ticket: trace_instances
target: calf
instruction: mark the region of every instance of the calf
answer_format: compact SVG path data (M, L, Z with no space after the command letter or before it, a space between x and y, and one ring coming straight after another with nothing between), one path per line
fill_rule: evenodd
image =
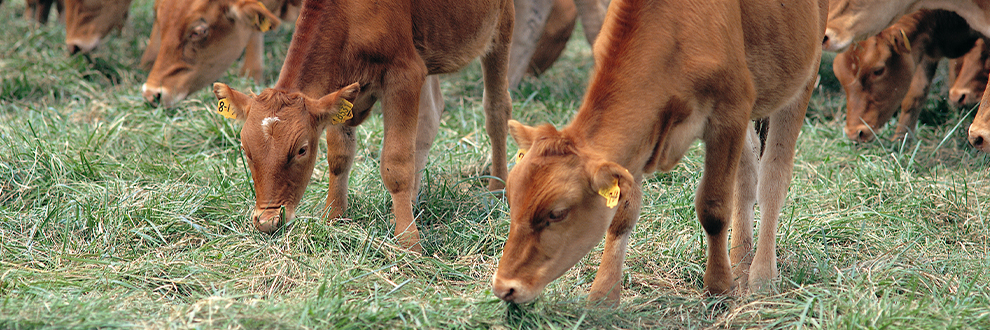
M978 32L971 30L964 19L952 12L940 10L922 10L905 16L879 34L860 42L850 49L836 56L832 68L846 92L847 108L845 133L850 139L860 142L867 142L873 139L874 133L889 121L900 104L901 111L894 138L899 139L913 129L926 99L931 81L942 57L957 58L967 53L980 36Z
M219 78L243 52L244 58L240 75L251 77L258 83L262 83L264 50L263 32L278 26L281 19L294 20L302 0L157 0L155 4L155 19L146 50L142 56L141 65L150 70L147 80L142 86L142 95L150 103L169 107L182 100L189 94L205 87Z
M983 38L976 40L974 47L967 54L960 58L951 60L949 65L952 84L949 93L949 103L954 107L971 107L979 103L980 98L984 93L990 74L990 48Z
M65 0L66 45L70 54L87 53L95 49L110 32L115 30L120 31L127 18L131 0Z
M411 203L419 186L415 177L425 163L425 156L436 134L438 115L417 111L427 74L453 73L481 55L487 131L492 145L492 163L489 190L502 189L506 172L506 127L511 111L506 75L514 12L512 1L409 0L354 1L305 1L276 86L250 97L219 83L214 84L214 94L237 118L245 121L240 141L248 160L257 196L253 222L260 231L271 232L292 218L313 170L318 139L323 131L327 131L329 188L326 201L330 218L339 217L346 208L347 183L356 148L355 127L369 117L372 105L381 98L385 132L380 163L382 179L392 198L396 237L402 245L413 250L421 249L418 229L414 222Z
M704 281L708 293L726 294L736 286L762 291L777 276L775 246L777 221L791 177L794 149L816 78L826 17L827 0L788 1L786 6L754 0L715 2L705 0L654 2L643 0L613 0L594 48L595 69L580 109L570 125L559 131L549 125L529 127L510 120L510 132L523 153L507 179L506 193L510 207L511 227L493 282L493 293L504 301L519 303L531 301L548 283L563 274L605 237L602 260L588 300L616 303L620 295L623 262L631 232L640 214L643 176L657 170L670 171L697 138L705 142L705 168L695 200L698 218L708 238L708 255ZM768 144L757 166L756 142L750 119L769 118ZM756 198L761 206L760 234L755 256L752 252L753 215ZM732 223L732 243L727 242L730 219Z
M876 33L900 17L921 8L950 10L965 18L970 27L979 32L985 37L990 37L990 0L953 0L949 1L939 0L836 0L830 3L828 26L823 43L826 50L841 51L855 41ZM984 92L979 110L969 130L969 142L978 149L990 153L990 94Z
M47 23L52 5L54 3L59 14L59 19L60 21L64 20L64 13L65 13L63 0L26 0L26 9L24 14L25 18L32 19L43 25Z

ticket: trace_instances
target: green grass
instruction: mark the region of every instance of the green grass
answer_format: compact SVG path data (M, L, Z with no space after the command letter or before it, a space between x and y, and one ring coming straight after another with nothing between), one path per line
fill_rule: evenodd
M990 328L990 251L988 158L966 145L967 111L950 110L938 92L945 82L937 81L916 138L903 143L890 142L891 127L881 131L878 143L854 144L842 135L844 99L831 73L828 55L799 141L795 172L779 229L778 250L781 280L775 293L742 297L703 297L704 235L694 215L693 200L704 155L698 143L672 172L656 174L645 181L643 215L629 245L621 306L614 309L588 308L583 304L599 261L597 249L551 285L534 305L508 306L490 294L489 284L508 231L507 204L484 189L489 144L484 133L479 65L442 78L446 107L417 208L425 245L422 256L398 249L389 226L391 200L380 181L377 161L383 135L381 117L375 114L360 129L357 161L351 176L349 220L325 221L320 215L326 190L326 162L319 162L293 226L275 237L257 233L247 219L254 197L238 141L239 125L212 113L213 95L201 90L173 109L152 108L143 102L139 89L147 72L135 69L151 26L151 0L137 0L126 28L88 58L68 58L63 45L64 29L56 24L35 28L20 18L23 1L6 1L0 8L0 20L6 22L0 34L0 329L65 328L650 328L769 327L792 328ZM514 94L514 117L524 123L566 125L580 103L591 63L590 52L580 32L555 67L539 79L527 78ZM292 31L281 28L267 35L267 85L274 83ZM257 92L264 87L234 76L234 69L220 81Z

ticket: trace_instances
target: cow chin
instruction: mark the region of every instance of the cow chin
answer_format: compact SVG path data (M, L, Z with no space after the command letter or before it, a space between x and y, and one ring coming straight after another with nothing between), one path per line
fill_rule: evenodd
M260 209L256 208L253 212L252 219L253 224L256 229L267 234L271 234L273 233L290 220L294 218L294 207L286 207L285 210L284 219L280 208L272 208Z
M853 38L847 34L842 36L836 29L828 28L826 30L825 37L823 41L823 50L837 52L843 52L852 44Z

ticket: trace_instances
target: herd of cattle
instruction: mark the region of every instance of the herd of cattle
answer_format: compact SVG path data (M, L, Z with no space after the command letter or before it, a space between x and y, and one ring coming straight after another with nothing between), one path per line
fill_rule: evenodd
M990 0L865 0L725 1L693 0L662 2L643 0L417 0L344 1L290 0L156 0L154 25L140 64L150 72L141 93L151 105L171 106L215 81L244 53L239 74L263 82L263 32L295 20L295 31L276 84L256 95L213 83L219 113L244 122L240 138L258 196L251 218L256 229L271 234L290 221L314 170L318 139L327 134L329 186L326 206L332 219L346 211L348 178L356 151L355 127L369 117L373 105L381 100L385 131L379 171L392 199L396 238L406 249L421 250L420 235L412 209L443 107L437 74L455 72L480 56L484 78L483 103L492 152L490 190L504 190L510 209L510 230L493 282L493 294L508 302L529 302L604 239L606 247L588 300L612 304L619 300L624 259L631 232L639 218L644 175L672 169L695 140L705 141L705 166L695 199L698 218L709 240L704 286L712 294L765 290L777 276L775 239L778 219L790 183L796 142L816 80L822 50L840 51L832 66L847 95L846 135L865 143L901 108L895 139L911 134L941 58L951 58L949 101L954 107L971 107L980 102L990 75ZM580 17L595 60L586 95L571 124L559 130L548 124L532 127L512 120L510 93L526 70L535 75L546 70L560 54ZM45 24L53 3L66 27L66 47L71 54L90 52L126 20L131 0L28 0L25 16ZM990 109L981 108L969 130L971 145L990 152ZM512 135L519 147L512 172L507 167L506 135ZM762 207L758 241L754 250L753 221L755 204Z

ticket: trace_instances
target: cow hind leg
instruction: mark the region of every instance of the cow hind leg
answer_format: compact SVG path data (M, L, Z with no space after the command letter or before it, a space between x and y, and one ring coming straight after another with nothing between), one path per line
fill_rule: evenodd
M438 76L432 75L427 77L421 90L419 105L419 109L418 128L416 140L415 165L416 174L413 201L415 204L416 194L421 190L423 174L428 160L428 154L438 132L440 116L444 108L444 103L440 89Z
M504 181L507 177L506 143L508 126L507 122L511 118L512 106L508 88L508 76L509 48L512 41L513 17L513 12L510 5L505 11L499 27L489 51L482 58L482 67L484 79L484 110L486 114L486 129L492 148L492 156L491 175L499 178L490 180L488 189L492 191L504 189Z
M732 227L729 256L732 267L732 271L737 290L744 291L748 282L749 269L753 259L752 249L754 209L756 202L757 170L759 142L755 129L749 129L747 136L747 147L741 153L739 165L736 176L734 211L732 217Z
M761 158L758 183L758 202L761 212L761 217L756 252L750 269L749 280L749 290L757 292L767 291L778 275L776 260L776 249L775 240L780 214L791 179L796 144L814 85L814 79L811 79L799 97L783 108L771 115L766 147Z

